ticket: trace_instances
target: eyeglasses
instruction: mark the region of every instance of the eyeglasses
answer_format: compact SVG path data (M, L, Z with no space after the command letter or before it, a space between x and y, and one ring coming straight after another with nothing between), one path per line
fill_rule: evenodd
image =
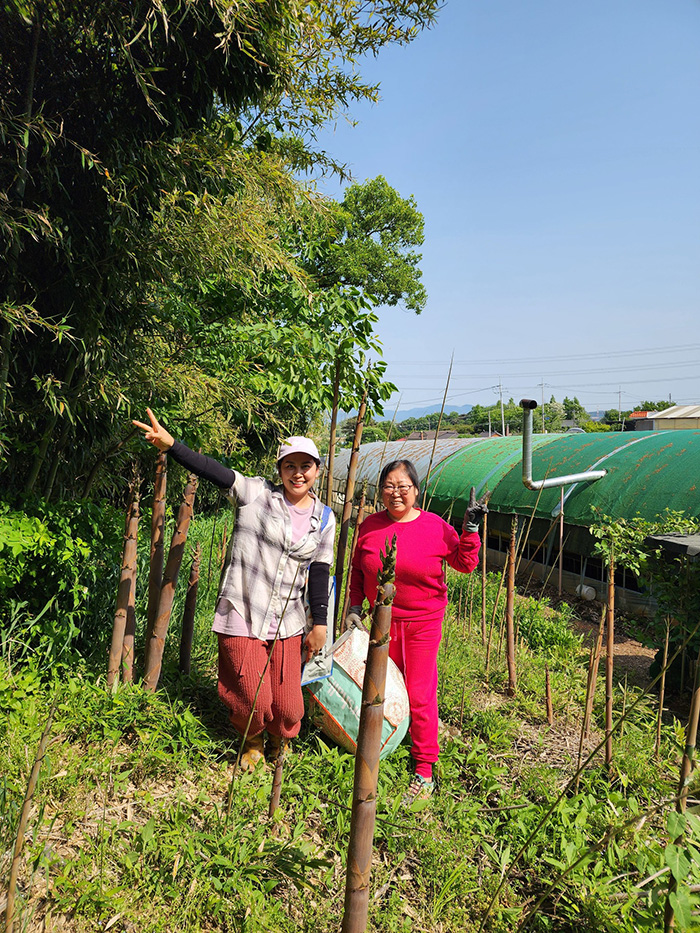
M402 496L406 496L414 487L413 484L409 485L400 485L396 486L390 484L382 486L382 492L389 494L391 494L396 491Z

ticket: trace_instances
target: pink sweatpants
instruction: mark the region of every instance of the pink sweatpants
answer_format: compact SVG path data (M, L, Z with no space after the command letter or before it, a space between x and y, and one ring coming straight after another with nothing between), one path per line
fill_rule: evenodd
M301 688L301 655L302 635L278 640L273 649L273 641L264 642L254 638L218 634L219 648L219 696L228 708L231 722L239 734L244 734L260 679L270 653L271 657L256 702L248 734L253 737L265 730L272 734L292 739L299 733L301 720L304 714L304 706Z
M403 674L408 694L411 715L410 732L412 743L411 754L416 764L416 772L427 778L431 774L432 766L439 758L437 688L438 680L437 657L442 634L442 620L415 619L410 621L392 622L389 655Z

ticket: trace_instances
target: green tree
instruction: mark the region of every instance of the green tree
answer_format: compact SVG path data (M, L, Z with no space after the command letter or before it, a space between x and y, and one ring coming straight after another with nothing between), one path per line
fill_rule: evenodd
M577 426L582 427L584 422L588 422L590 418L588 413L575 396L572 400L565 396L563 402L565 420L574 420Z
M313 344L329 334L350 343L343 374L350 398L357 393L357 370L370 346L368 299L351 284L321 289L303 262L311 250L296 251L293 230L309 245L334 210L293 177L292 169L325 162L300 139L354 100L376 96L377 88L364 84L356 65L360 56L391 42L408 42L433 19L439 3L427 0L359 6L349 0L325 0L300 6L291 0L266 3L249 0L136 0L128 5L114 0L9 0L0 7L0 128L10 156L0 163L4 199L0 204L4 249L0 278L0 438L8 457L6 477L26 479L27 488L52 490L58 462L70 460L66 476L91 482L96 458L125 456L123 425L130 407L159 399L184 421L186 412L232 446L245 430L266 437L277 427L299 419L304 401L320 405L332 360ZM265 367L283 358L289 361L289 397L280 400ZM303 302L312 309L314 328L304 343L292 319L303 322ZM380 365L372 372L374 399L383 397ZM312 384L302 351L317 363ZM354 314L363 319L354 343Z
M412 197L404 199L380 176L375 179L347 187L343 200L332 213L331 221L326 227L327 240L316 249L306 266L321 288L347 285L362 289L376 304L391 305L402 303L409 309L419 312L425 307L426 296L419 267L421 256L414 248L422 244L424 221Z

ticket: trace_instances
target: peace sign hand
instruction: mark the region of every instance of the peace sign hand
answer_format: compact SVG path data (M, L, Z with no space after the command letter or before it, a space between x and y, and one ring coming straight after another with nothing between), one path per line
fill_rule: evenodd
M174 439L170 433L159 423L149 407L146 411L151 422L150 426L139 421L133 420L132 423L143 430L145 440L157 447L161 451L167 451L174 445Z

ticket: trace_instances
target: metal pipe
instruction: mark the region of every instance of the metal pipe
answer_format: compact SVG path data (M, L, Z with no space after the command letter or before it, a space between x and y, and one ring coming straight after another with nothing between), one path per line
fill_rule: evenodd
M522 466L522 477L523 483L530 491L582 482L592 481L600 479L606 475L607 471L603 470L585 472L556 477L548 477L543 480L532 480L532 448L533 412L537 407L536 400L522 399L519 404L523 409L523 426L522 431L523 443Z

